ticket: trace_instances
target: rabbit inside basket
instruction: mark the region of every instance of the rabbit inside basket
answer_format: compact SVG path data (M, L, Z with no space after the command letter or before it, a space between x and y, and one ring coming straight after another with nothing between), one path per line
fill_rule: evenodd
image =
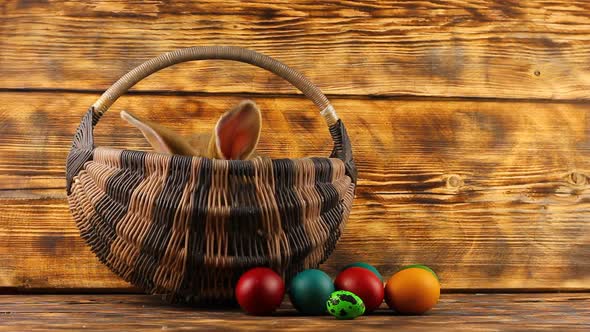
M221 159L248 159L254 156L261 130L261 114L257 105L252 100L244 100L236 106L222 115L217 122L212 132L194 135L189 137L182 137L170 129L156 123L141 119L131 113L124 111L120 112L121 118L140 130L156 152Z

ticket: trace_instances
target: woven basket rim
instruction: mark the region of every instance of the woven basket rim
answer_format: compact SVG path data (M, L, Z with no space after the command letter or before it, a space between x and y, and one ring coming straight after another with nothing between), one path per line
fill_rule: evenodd
M139 150L133 149L127 149L115 148L107 146L95 146L93 150L100 150L106 152L111 152L115 153L127 151L128 152L136 152L143 153L147 155L157 155L169 157L173 156L181 158L189 158L193 160L209 160L214 163L240 164L245 163L251 163L253 159L258 158L266 158L275 161L287 160L296 161L303 161L313 159L327 160L334 161L337 163L343 162L340 158L334 157L309 156L305 157L287 158L273 158L263 155L258 156L248 159L241 160L235 159L225 159L209 158L205 156L194 156L174 154L162 152L150 151Z

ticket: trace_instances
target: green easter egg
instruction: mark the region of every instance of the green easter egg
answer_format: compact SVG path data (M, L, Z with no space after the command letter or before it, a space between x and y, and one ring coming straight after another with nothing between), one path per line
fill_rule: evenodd
M338 319L353 319L357 317L362 315L365 311L365 306L363 302L360 297L349 291L344 291L340 290L332 293L330 297L326 303L327 309L329 313Z
M383 281L383 278L379 271L373 266L367 263L361 262L354 262L356 263L349 264L344 267L341 271L353 267L358 267L367 269L374 273L379 279L379 280Z
M309 315L320 315L326 313L326 302L335 289L332 279L325 272L315 269L309 269L301 272L292 279L288 290L290 299L295 308L301 313Z
M434 275L436 279L440 281L439 277L437 275L433 270L428 267L424 265L418 264L415 264L411 265L403 266L403 267L399 269L399 271L411 268L420 268L425 270L428 271Z

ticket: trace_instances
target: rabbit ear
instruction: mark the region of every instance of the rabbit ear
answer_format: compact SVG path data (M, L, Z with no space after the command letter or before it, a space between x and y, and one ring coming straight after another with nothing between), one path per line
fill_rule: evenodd
M143 120L125 111L120 111L120 117L140 130L156 152L160 152L173 154L190 155L194 155L195 152L186 140L169 129L158 124Z
M249 100L245 100L229 111L222 115L218 121L214 131L216 150L218 157L225 159L247 159L255 149L258 143L261 129L261 114L259 109L253 101Z

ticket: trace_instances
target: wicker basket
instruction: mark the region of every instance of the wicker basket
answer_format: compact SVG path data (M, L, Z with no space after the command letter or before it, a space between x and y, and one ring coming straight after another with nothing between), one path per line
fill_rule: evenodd
M232 301L235 282L244 271L255 266L268 266L280 273L287 280L303 269L316 267L328 257L334 248L350 212L356 184L356 172L349 140L345 127L322 92L298 72L271 58L247 49L221 46L187 48L164 54L142 64L122 77L91 106L78 127L66 165L67 191L70 208L82 237L101 261L119 276L152 294L164 294L169 300L204 303ZM181 62L206 59L232 60L251 64L267 70L289 81L318 106L328 125L335 146L329 158L274 159L259 157L249 160L220 160L149 152L125 150L93 146L93 128L107 109L125 92L142 79L159 70Z

